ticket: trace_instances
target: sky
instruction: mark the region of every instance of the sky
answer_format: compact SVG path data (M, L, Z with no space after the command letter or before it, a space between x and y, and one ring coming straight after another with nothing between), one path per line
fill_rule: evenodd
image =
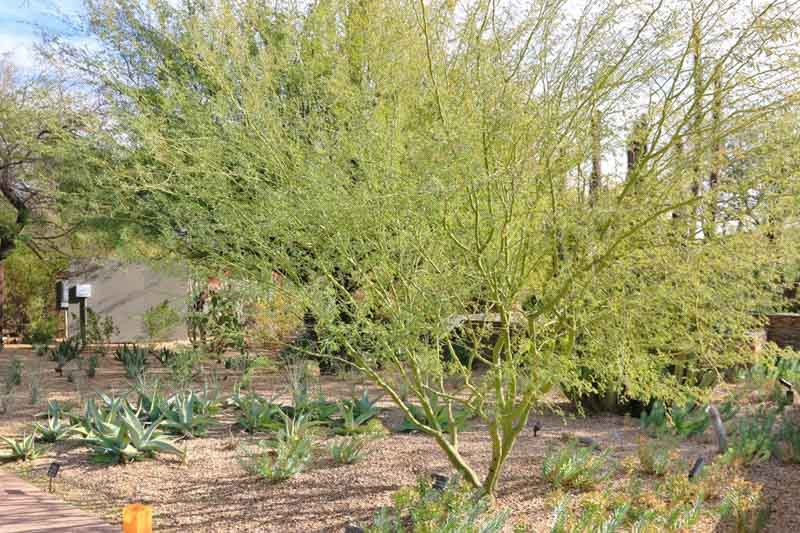
M36 63L34 44L39 40L39 36L42 30L49 32L64 33L70 30L63 20L65 16L73 16L80 13L82 8L82 0L0 0L0 55L6 56L21 69L32 69Z

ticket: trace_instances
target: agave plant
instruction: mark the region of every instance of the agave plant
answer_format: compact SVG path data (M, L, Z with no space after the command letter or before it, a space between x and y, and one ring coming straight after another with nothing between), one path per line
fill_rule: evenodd
M195 400L194 404L195 412L209 416L218 413L220 409L219 388L217 385L211 385L207 382L204 382L202 391L194 394Z
M57 400L47 400L47 410L34 415L35 418L49 418L53 417L57 418L70 417L71 405L66 406Z
M66 439L74 432L74 426L62 423L62 419L57 416L49 416L46 425L35 423L34 426L35 430L39 433L39 440L44 442L51 443Z
M162 347L160 350L154 351L152 353L154 357L158 360L162 367L168 367L177 356L176 352L166 347Z
M332 459L338 464L353 464L363 459L366 455L365 450L370 441L370 436L361 435L357 436L341 437L329 444L329 449Z
M311 460L314 447L314 429L322 422L313 420L307 415L299 415L291 418L280 410L280 416L283 422L274 439L267 441L259 441L257 451L246 454L242 459L242 465L247 471L260 476L272 482L284 480L289 478L304 470Z
M57 372L61 371L64 365L68 362L79 358L84 347L79 337L71 337L55 345L49 352L49 357L51 361L57 362Z
M365 424L375 416L370 412L358 414L356 409L352 403L347 402L343 402L338 405L341 424L335 430L338 435L349 435L368 432L370 427Z
M93 449L96 458L102 462L123 463L147 457L151 457L160 452L183 456L183 452L175 446L174 441L166 437L157 430L162 421L155 422L146 426L141 422L135 412L125 402L116 404L114 408L108 413L96 412L96 417L87 421L91 429L84 439Z
M204 414L199 414L197 406L202 400L193 392L178 393L164 414L164 425L171 433L175 433L188 438L204 435L208 426L213 421L210 417Z
M244 400L241 405L242 413L238 420L239 424L243 427L250 433L254 433L261 430L272 430L276 429L281 425L275 420L284 413L280 406L269 402L262 398L255 395Z
M375 417L380 413L380 408L377 407L377 402L382 398L382 394L373 399L369 398L368 392L365 388L362 393L361 397L351 401L354 413L358 417L366 417L365 421Z
M126 344L117 349L115 353L115 358L123 364L127 377L133 379L140 377L144 372L148 364L147 360L149 355L152 353L149 349L141 347L135 344L131 345Z
M429 419L428 415L422 407L412 404L408 405L410 410L416 420L439 427L443 431L449 431L452 423L459 430L464 427L469 418L469 414L466 410L453 408L452 416L452 422L447 404L440 404L434 395L430 401L434 419ZM409 417L405 417L399 429L400 432L410 432L419 431L418 427Z
M233 387L232 394L225 401L225 406L240 409L242 409L244 404L247 400L250 395L246 394L242 394L241 389L241 385L237 382Z
M145 419L153 422L163 417L169 409L169 401L164 394L159 391L159 384L158 379L148 383L141 375L134 386L134 390L138 396L137 403L138 410L143 414Z
M41 450L37 447L35 441L36 435L35 431L28 435L24 435L20 440L16 440L0 436L0 438L10 449L9 453L0 454L0 461L11 461L22 460L24 461L36 459L41 454Z

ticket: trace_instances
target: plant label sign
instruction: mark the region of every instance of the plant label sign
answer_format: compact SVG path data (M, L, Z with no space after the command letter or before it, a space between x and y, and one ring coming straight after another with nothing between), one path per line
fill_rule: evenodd
M47 474L50 479L51 479L55 478L58 474L62 464L54 462L49 466Z
M54 492L53 482L57 475L61 467L61 463L54 462L49 466L47 474L49 479L48 488L48 492Z

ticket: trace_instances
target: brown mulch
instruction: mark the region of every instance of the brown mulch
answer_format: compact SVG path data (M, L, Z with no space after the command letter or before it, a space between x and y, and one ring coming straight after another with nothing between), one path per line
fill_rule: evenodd
M327 450L321 449L310 469L287 481L272 485L248 475L239 464L241 449L230 449L229 430L241 444L252 439L228 425L215 427L206 438L184 441L189 456L186 463L169 456L124 466L92 465L86 449L70 442L54 444L45 456L29 464L17 463L3 467L41 486L46 483L45 471L52 460L64 464L57 485L57 496L101 515L112 523L119 524L123 505L135 502L152 504L156 532L304 531L342 531L347 523L363 521L391 502L393 492L435 472L451 473L448 463L433 441L421 435L393 433L371 444L369 459L354 465L338 466L327 459ZM498 505L511 508L515 522L529 525L529 531L549 532L552 508L551 488L540 479L541 462L549 447L559 445L562 432L592 438L619 459L635 454L639 421L617 416L563 417L550 414L532 417L509 458L499 485ZM25 360L26 369L35 364L43 366L43 398L38 406L30 406L24 385L17 393L16 407L11 414L0 415L0 435L17 435L28 429L33 415L41 411L48 398L77 400L92 390L125 389L126 381L118 363L110 357L103 359L96 378L75 384L53 373L54 364L37 358L31 352L6 349L0 353L0 369L13 353ZM800 508L794 505L800 488L800 468L771 461L745 471L748 479L761 483L774 508L767 532L797 531L800 524ZM481 473L487 468L489 441L483 427L474 423L460 435L460 451ZM322 377L323 388L328 398L349 397L364 386L358 380ZM690 464L697 455L711 455L714 445L706 436L681 445L681 453ZM261 378L257 387L262 394L285 392L285 379L278 374ZM383 402L385 426L394 428L402 417L389 403ZM693 530L714 532L716 525L707 520ZM228 388L235 380L220 369L221 384ZM543 428L534 438L533 421L539 422Z

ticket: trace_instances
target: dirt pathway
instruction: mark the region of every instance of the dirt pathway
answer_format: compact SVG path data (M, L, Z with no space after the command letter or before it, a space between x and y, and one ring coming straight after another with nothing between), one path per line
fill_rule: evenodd
M22 481L6 472L0 470L0 533L66 533L79 531L83 533L117 533L119 530L82 511L68 505L47 494L34 486Z

